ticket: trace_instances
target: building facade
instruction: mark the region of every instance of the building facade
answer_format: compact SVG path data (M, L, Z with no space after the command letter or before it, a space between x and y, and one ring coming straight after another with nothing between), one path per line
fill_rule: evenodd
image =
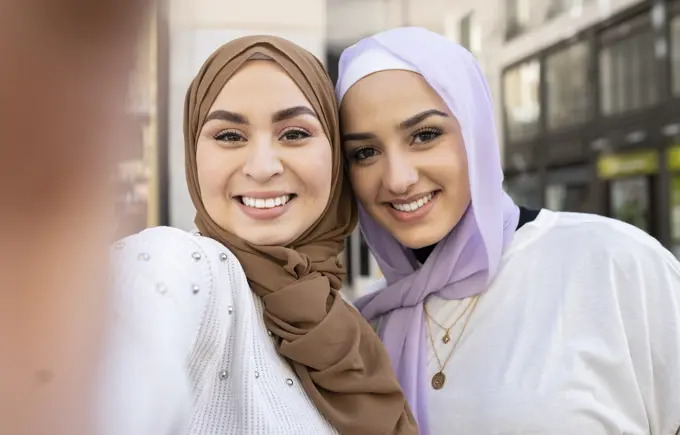
M541 10L531 7L530 1L507 0L504 30L500 44L506 54L499 57L503 62L493 68L500 76L500 93L497 97L504 140L504 162L508 190L518 202L531 206L601 214L628 222L646 231L680 255L680 182L677 157L680 140L680 4L677 0L625 1L554 1L539 18L531 16Z
M340 51L365 35L400 25L418 25L443 34L467 47L477 58L487 78L496 106L496 122L506 176L506 188L518 203L532 207L598 213L627 221L647 231L680 255L680 0L459 0L455 2L427 1L418 4L396 0L365 2L337 0L329 3L329 64L332 76ZM348 248L357 295L380 273L358 233L349 242ZM331 22L330 13L342 18Z

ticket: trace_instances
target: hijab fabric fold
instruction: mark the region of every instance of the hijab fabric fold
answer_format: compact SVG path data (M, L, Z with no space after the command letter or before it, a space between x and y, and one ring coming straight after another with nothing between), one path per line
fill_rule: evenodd
M345 272L337 257L344 248L344 238L351 233L356 224L357 212L348 184L343 176L336 104L331 83L321 63L307 51L284 39L266 36L251 36L232 41L219 48L204 64L188 90L185 102L185 132L186 173L190 194L197 211L196 224L202 235L215 239L230 249L239 260L252 289L264 302L264 319L266 326L277 338L278 353L288 360L299 378L306 393L320 411L342 434L373 435L401 434L410 435L419 433L402 392L391 368L390 360L379 339L368 324L354 308L345 303L340 293ZM198 180L196 157L197 139L210 108L228 80L250 59L270 59L286 71L304 94L316 112L333 149L333 182L329 204L318 221L290 246L259 246L251 244L225 231L210 218L202 202Z
M356 301L355 305L368 321L378 321L378 333L389 353L398 378L416 417L422 435L429 435L429 427L427 410L431 373L427 373L427 349L425 321L423 304L428 296L435 295L445 299L462 299L482 293L496 274L503 250L511 241L519 219L519 209L502 189L503 180L491 98L487 83L473 56L465 49L442 36L421 28L410 27L390 30L365 39L344 51L340 59L339 78L336 90L339 103L352 85L367 75L381 71L397 69L418 72L445 102L461 126L468 163L471 203L460 222L434 249L424 264L420 265L411 250L403 246L360 207L359 212L360 228L385 278L387 286Z

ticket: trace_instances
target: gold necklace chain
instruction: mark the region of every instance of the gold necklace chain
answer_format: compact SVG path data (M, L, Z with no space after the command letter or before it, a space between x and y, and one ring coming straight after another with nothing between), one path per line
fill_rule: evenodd
M451 341L450 331L455 327L471 306L474 299L474 297L466 306L450 327L446 327L437 322L435 318L429 313L427 309L426 304L423 305L425 312L426 316L439 327L445 331L444 337L443 335L442 340L443 344L447 344Z
M443 365L440 359L436 349L430 323L430 316L426 314L429 335L435 356L440 367L440 371L433 375L431 383L433 388L437 390L442 389L446 381L446 375L443 373L446 366L450 360L462 337L466 329L474 311L478 304L479 300L479 295L476 295L470 302L463 313L467 312L468 308L472 307L464 323L460 333L457 338Z

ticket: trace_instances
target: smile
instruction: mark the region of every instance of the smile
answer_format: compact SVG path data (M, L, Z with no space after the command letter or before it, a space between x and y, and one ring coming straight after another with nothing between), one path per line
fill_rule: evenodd
M430 193L412 201L408 203L398 203L390 202L391 207L399 211L408 213L417 211L429 203L435 196L437 192L430 192Z
M278 197L263 199L265 198L257 198L246 196L240 196L240 202L244 205L250 208L261 209L270 209L283 206L287 204L295 195L283 195Z

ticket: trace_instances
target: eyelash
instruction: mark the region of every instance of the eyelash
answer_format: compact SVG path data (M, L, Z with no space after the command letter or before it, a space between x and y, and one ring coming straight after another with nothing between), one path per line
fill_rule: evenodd
M214 139L219 141L228 142L243 142L247 141L247 140L242 133L234 130L224 130L214 135ZM279 136L279 140L286 140L285 136L291 133L295 133L302 136L294 139L287 139L287 141L292 142L300 142L312 137L312 134L306 130L298 127L290 128L283 131Z
M436 127L424 127L417 130L411 134L412 141L410 145L420 145L428 143L436 139L443 134L443 129ZM360 162L375 156L375 154L366 157L360 158L359 154L368 150L377 151L374 147L368 146L362 146L354 151L351 156L351 159L355 162ZM417 137L423 134L429 134L434 136L429 139L423 141L419 143L415 143Z
M443 134L443 130L441 128L437 127L423 127L423 128L416 130L411 136L413 140L412 141L412 145L415 140L417 136L424 133L433 135L434 136L430 139L423 142L421 143L426 143L431 141L437 138Z
M232 142L240 142L245 141L243 136L240 132L232 130L223 130L214 135L214 139L219 141ZM226 139L231 135L232 140Z

